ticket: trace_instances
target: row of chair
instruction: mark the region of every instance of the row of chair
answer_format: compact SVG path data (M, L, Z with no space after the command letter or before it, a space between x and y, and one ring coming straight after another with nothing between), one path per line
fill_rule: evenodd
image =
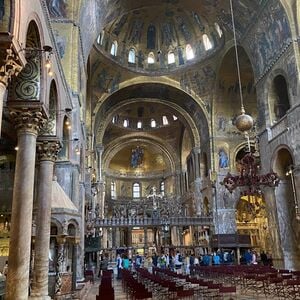
M106 270L108 271L103 271L101 278L100 284L99 286L98 295L96 295L96 300L104 299L109 300L114 300L115 298L114 293L114 289L112 285L112 280L113 274L111 270Z
M189 284L193 284L189 288L193 289L198 300L201 296L202 299L221 299L237 297L236 292L236 286L231 286L225 285L222 283L217 283L212 280L205 279L201 278L192 277L188 275L178 274L172 271L167 269L164 270L157 268L154 269L155 274L162 274L166 279L166 275L169 278L174 278L180 281L184 281Z
M283 269L277 269L267 266L252 265L250 266L207 266L205 267L201 266L193 267L193 273L202 278L212 278L218 282L229 282L240 287L241 293L250 293L254 296L263 295L268 298L273 297L278 297L294 299L300 299L300 271L291 271Z
M137 280L137 279L131 271L124 269L122 271L122 284L123 288L126 292L127 296L128 296L135 300L138 299L152 299L152 292L148 291L144 285Z

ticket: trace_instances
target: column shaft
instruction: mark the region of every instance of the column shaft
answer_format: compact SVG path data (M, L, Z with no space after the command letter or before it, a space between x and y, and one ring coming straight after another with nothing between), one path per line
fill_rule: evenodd
M30 260L31 233L32 221L33 194L36 148L36 136L35 134L22 131L18 136L18 145L19 149L17 153L12 207L10 243L9 266L6 287L6 300L19 300L28 299L29 270Z
M2 119L3 109L3 105L6 89L7 88L5 84L2 82L0 82L0 135L1 133Z
M42 296L44 297L38 299L44 299L48 294L48 268L49 260L48 256L50 239L50 230L51 208L52 188L52 184L53 168L54 162L50 161L40 161L40 167L38 189L38 202L37 225L36 231L35 250L34 277L32 295L37 297Z
M48 257L50 238L51 210L52 192L52 185L54 161L59 149L59 144L56 142L51 143L45 142L39 145L38 150L40 157L39 179L38 184L37 201L38 205L37 218L36 238L35 245L35 251L34 274L32 292L32 298L37 299L49 299L48 294L48 271L49 259Z
M38 208L36 222L37 226L36 229L35 252L34 274L32 292L32 299L49 299L48 292L48 281L49 249L50 237L51 215L52 185L54 161L56 160L59 149L59 143L55 141L53 142L43 141L45 142L39 144L38 148L38 152L40 160L38 183L37 198Z
M61 294L62 280L62 276L64 260L64 245L65 239L63 238L58 238L58 250L57 259L57 263L56 267L57 267L56 273L55 292L56 295L60 295Z

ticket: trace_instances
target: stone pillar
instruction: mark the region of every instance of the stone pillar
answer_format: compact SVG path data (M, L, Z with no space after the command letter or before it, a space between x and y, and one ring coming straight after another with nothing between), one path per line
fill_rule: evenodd
M144 249L146 250L148 247L148 231L146 226L144 229Z
M195 198L196 212L197 216L199 216L203 214L203 202L202 193L201 191L202 185L200 177L199 177L195 179L194 184L194 192Z
M283 254L281 246L281 241L279 224L278 217L276 200L274 188L266 187L264 190L264 195L266 206L266 211L268 212L267 245L267 252L271 253L272 255L274 267L279 268L284 268L284 263Z
M112 248L115 248L116 246L116 227L112 227Z
M297 224L295 218L295 211L293 195L291 181L282 179L279 184L275 191L278 221L281 241L281 246L283 254L284 264L284 268L289 269L298 270L300 267L300 254L298 249L299 243L298 237L295 231Z
M80 238L76 238L75 237L73 246L73 250L72 271L72 290L74 291L76 290L77 274L77 270L78 260L80 260L80 257L78 257L78 251L80 240Z
M98 177L98 181L101 182L102 182L102 155L104 148L102 145L97 145L96 148L98 156L97 166L98 170L97 169Z
M122 246L121 241L121 234L120 230L121 230L118 226L116 229L116 247L118 247Z
M32 288L31 299L51 299L48 295L48 279L49 257L50 230L51 218L52 185L54 163L60 148L60 145L58 141L43 141L38 144L37 150L40 162L39 170L37 196L38 208L36 222L35 256Z
M32 219L34 179L36 148L36 140L39 129L44 124L45 120L42 115L40 108L14 108L10 107L10 114L17 130L18 140L18 146L19 150L17 151L14 184L11 223L10 241L9 266L6 287L6 300L19 300L28 299L29 274L30 258Z
M199 155L201 151L200 147L195 147L194 146L192 154L193 153L194 166L194 170L195 178L200 177L200 168Z
M56 295L60 295L61 294L62 280L62 275L64 263L64 246L66 241L65 237L57 237L58 248L57 261L56 277L55 288L55 293Z
M1 133L2 117L3 109L3 105L4 99L6 92L8 83L12 76L17 76L20 72L22 70L22 66L14 54L12 49L6 49L6 56L3 62L4 63L0 68L0 135Z
M102 239L101 248L108 248L108 231L106 227L105 227L101 230L103 230L103 235Z
M132 247L132 228L130 227L128 227L128 242L127 240L128 244L128 247Z

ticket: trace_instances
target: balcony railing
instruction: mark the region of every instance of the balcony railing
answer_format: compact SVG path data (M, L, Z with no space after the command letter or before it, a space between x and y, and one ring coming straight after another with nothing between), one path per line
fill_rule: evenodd
M275 124L270 128L271 130L271 135L269 137L269 141L272 140L287 130L288 124L287 116L284 116L283 118L278 121L279 122Z
M144 218L140 217L128 218L114 218L116 217L100 219L101 218L95 219L94 227L98 228L103 227L143 227L162 226L167 222L171 226L185 226L196 225L209 226L213 224L213 218L210 216L199 216L197 217L171 217L167 219L165 218Z

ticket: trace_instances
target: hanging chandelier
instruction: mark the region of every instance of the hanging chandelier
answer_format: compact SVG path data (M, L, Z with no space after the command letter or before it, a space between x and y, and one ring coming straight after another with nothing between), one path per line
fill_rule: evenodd
M251 195L256 196L254 195L261 196L261 187L274 187L278 186L280 180L279 179L277 174L273 171L269 173L261 175L258 174L259 166L260 165L256 162L256 158L251 151L242 158L240 163L241 165L241 170L239 176L234 176L229 173L227 175L224 179L222 183L231 194L237 187L243 187L246 189L241 192L241 196Z
M236 120L236 126L238 130L244 133L247 140L248 145L247 154L242 158L241 163L241 168L239 176L234 176L229 173L227 175L221 183L225 186L227 190L231 193L238 187L244 187L245 189L241 192L241 196L261 195L261 188L265 186L272 187L277 187L280 181L277 174L273 171L269 173L261 175L258 175L259 165L255 156L251 151L249 136L249 131L253 126L253 118L245 113L240 72L238 51L234 18L234 14L233 9L232 0L228 0L230 1L230 7L232 22L234 44L236 63L239 87L240 100L241 108L241 115L238 116Z

